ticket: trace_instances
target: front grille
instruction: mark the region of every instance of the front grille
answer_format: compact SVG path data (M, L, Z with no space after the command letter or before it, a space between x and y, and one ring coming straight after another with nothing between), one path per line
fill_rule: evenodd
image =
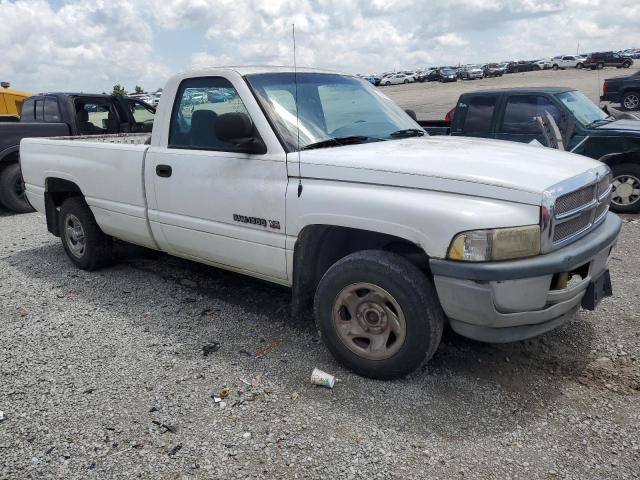
M611 175L606 173L603 177L593 179L592 183L558 197L555 202L554 209L552 242L554 247L559 247L595 227L605 218L611 199Z
M591 185L586 187L564 195L558 198L556 201L555 213L558 215L578 209L585 206L594 201L596 192L596 185Z
M578 234L589 226L591 222L592 210L587 210L577 217L562 223L560 223L555 226L553 240L554 238L554 243L561 241L571 236Z

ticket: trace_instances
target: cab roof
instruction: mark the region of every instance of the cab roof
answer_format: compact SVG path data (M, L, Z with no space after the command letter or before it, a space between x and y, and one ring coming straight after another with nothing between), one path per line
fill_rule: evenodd
M516 93L526 94L527 93L544 93L555 94L568 92L576 90L570 87L513 87L515 88L493 89L481 90L470 92L465 93L461 95L468 96L468 95L489 94Z

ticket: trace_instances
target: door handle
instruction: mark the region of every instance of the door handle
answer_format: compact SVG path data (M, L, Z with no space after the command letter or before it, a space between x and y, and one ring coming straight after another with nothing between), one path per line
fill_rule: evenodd
M156 168L156 173L158 176L167 178L171 176L172 174L172 167L168 165L157 165Z

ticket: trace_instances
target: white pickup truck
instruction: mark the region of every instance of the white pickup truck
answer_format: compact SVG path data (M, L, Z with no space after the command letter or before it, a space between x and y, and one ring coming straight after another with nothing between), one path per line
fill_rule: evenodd
M581 307L591 309L612 290L607 263L622 222L608 211L611 187L608 167L582 156L516 143L457 137L429 137L408 114L368 83L356 77L308 69L241 67L201 70L175 76L166 83L151 135L24 139L21 144L21 160L28 201L45 215L50 233L61 237L64 249L74 264L89 271L110 263L112 238L292 287L293 311L298 315L313 304L316 322L327 347L342 364L364 376L395 379L412 371L436 352L445 322L461 335L488 342L516 341L544 333L566 322Z

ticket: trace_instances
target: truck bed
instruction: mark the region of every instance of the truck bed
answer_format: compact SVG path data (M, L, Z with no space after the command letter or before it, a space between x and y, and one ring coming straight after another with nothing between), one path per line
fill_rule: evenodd
M49 137L47 138L51 140L67 140L77 142L92 142L118 144L141 145L149 144L148 143L151 137L151 133L122 133L118 134L93 135L77 136L71 136Z
M104 232L127 241L153 248L154 244L147 226L147 210L144 186L144 167L149 134L117 134L113 135L39 138L25 138L20 145L21 156L28 161L22 161L22 172L28 197L33 206L40 211L44 211L45 193L50 178L63 180L82 186L82 194Z

